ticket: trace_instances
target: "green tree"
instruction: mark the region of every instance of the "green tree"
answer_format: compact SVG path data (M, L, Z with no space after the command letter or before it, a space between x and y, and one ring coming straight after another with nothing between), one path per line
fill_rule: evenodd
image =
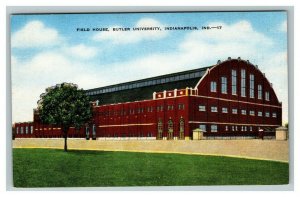
M85 93L82 89L78 89L77 85L70 83L62 83L55 86L50 87L46 89L46 92L40 95L40 99L38 102L38 110L40 115L41 121L45 124L50 124L55 125L61 127L61 130L64 137L64 150L67 151L67 140L69 128L72 126L77 130L78 130L92 119L92 111L88 96Z

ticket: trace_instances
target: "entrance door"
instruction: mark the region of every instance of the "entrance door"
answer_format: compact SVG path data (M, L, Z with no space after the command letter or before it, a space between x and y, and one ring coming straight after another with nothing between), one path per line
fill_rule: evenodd
M86 140L89 140L90 136L89 135L89 127L86 127Z
M96 127L94 123L92 130L92 139L95 140L96 140Z

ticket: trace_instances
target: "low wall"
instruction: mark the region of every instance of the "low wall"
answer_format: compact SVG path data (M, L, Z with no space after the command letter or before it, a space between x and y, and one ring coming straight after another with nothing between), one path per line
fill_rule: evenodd
M206 155L219 155L267 160L273 160L287 162L289 161L288 141L264 140L255 139L243 140L202 140L196 141L176 140L172 141L162 140L123 140L119 141L107 140L96 140L74 139L68 139L68 149L95 150L118 151L150 152L169 153L195 154ZM64 145L64 139L51 139L25 138L21 139L17 139L13 140L13 148L54 148L63 149Z

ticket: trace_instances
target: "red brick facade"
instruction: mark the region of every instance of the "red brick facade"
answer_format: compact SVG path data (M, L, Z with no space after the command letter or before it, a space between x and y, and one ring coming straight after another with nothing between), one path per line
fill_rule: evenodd
M242 136L257 137L259 129L264 129L264 131L272 131L277 127L281 126L282 110L282 105L279 101L270 83L257 67L246 61L238 59L229 59L207 69L205 73L199 80L195 87L187 87L183 89L173 89L160 92L153 92L153 99L96 106L96 102L93 102L93 108L94 114L92 123L87 127L77 131L72 127L69 132L69 137L108 139L185 139L192 137L192 131L199 127L205 131L204 136L209 137L225 137ZM38 113L34 112L34 121L31 123L15 123L14 128L14 136L22 138L29 137L62 137L60 128L42 124L38 117Z

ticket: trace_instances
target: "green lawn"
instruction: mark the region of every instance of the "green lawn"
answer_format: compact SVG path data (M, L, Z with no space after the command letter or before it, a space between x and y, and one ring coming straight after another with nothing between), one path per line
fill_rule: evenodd
M13 149L13 165L14 187L53 187L118 186L137 186L204 185L235 185L248 184L288 184L289 175L289 168L287 163L224 157L174 154L141 153L123 152L85 151L73 150L66 153L62 150L46 149Z

